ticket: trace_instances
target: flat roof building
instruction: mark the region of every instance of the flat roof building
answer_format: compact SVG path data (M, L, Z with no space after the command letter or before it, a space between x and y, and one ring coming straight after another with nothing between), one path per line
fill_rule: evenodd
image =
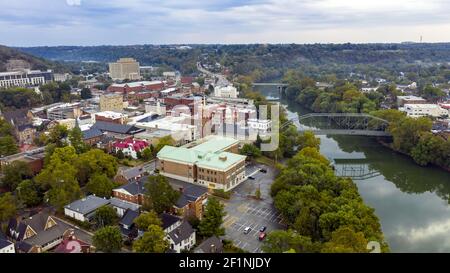
M141 79L140 72L140 66L138 62L134 59L132 58L120 58L117 62L113 63L109 63L109 69L110 77L114 80L123 80L127 79L132 80L137 80Z

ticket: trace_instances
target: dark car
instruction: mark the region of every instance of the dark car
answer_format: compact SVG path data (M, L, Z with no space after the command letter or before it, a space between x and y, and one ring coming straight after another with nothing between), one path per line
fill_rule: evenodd
M259 231L261 232L265 232L267 228L268 227L264 226L262 227L261 227Z
M267 173L267 170L265 169L260 169L260 172L265 173Z
M252 180L256 179L254 177L250 176L249 175L248 179Z

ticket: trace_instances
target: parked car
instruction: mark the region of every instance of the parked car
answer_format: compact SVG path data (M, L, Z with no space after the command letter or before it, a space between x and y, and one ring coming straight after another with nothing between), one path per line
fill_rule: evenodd
M267 173L267 170L265 169L260 169L260 172L265 173Z
M259 235L259 240L261 241L265 239L266 235L266 233L265 232L261 232Z
M267 227L266 226L262 226L260 230L258 231L262 232L265 232Z
M249 175L248 179L252 180L256 179L254 177L250 176Z
M251 230L251 228L250 227L246 227L244 230L244 234L248 234Z

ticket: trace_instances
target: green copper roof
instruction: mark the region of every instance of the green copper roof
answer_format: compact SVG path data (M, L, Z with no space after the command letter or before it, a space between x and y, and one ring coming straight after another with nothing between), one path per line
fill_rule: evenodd
M220 137L212 139L206 142L191 148L164 146L157 155L159 159L183 162L189 164L195 164L200 167L208 168L212 168L220 170L225 170L235 164L245 159L245 156L227 152L223 152L223 150L236 143L237 141L233 139Z

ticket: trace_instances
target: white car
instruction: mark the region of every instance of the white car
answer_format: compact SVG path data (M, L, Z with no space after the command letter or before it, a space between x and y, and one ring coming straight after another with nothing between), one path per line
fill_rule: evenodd
M244 230L244 234L248 234L251 230L251 228L250 227L246 227Z

